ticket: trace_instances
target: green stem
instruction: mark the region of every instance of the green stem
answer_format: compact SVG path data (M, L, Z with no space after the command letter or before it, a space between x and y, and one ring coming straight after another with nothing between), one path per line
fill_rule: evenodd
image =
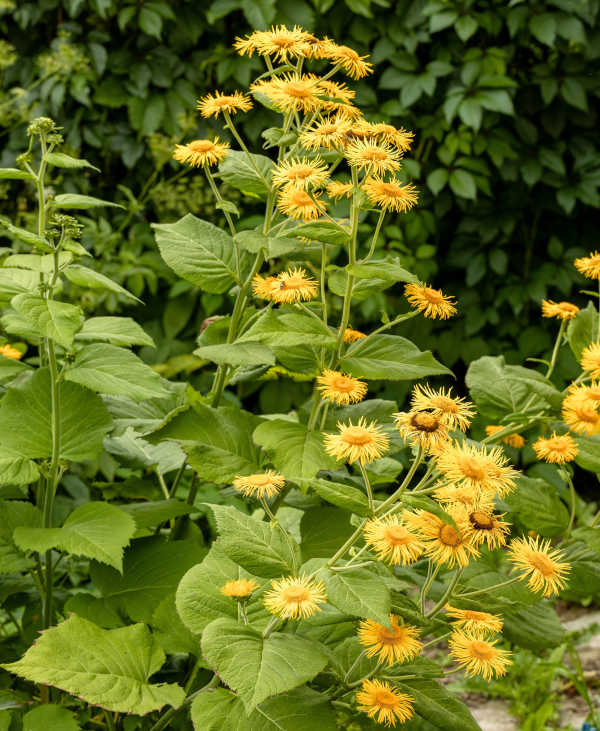
M315 387L313 394L313 403L310 415L307 424L307 428L309 432L314 430L317 420L319 412L323 403L321 396L318 390Z
M570 495L571 504L570 509L570 514L568 526L564 535L561 542L567 541L569 537L573 528L576 514L577 497L572 477L568 476L568 480Z
M288 547L292 564L292 572L293 576L297 576L297 565L295 547L292 541L291 537L272 511L271 510L265 498L261 496L261 503L272 524L279 528Z
M321 299L322 309L322 315L323 323L327 326L328 317L326 295L325 278L325 274L327 263L327 245L322 242L321 249L321 257L320 280Z
M421 613L425 616L425 601L432 584L435 579L436 578L440 568L440 566L436 564L432 569L432 565L430 560L428 568L428 576L422 588L420 595L420 601Z
M421 648L421 653L427 648L432 646L442 641L447 637L449 637L452 633L453 632L448 632L444 634L439 636L424 644Z
M546 376L549 379L552 374L555 367L556 362L559 349L562 342L563 337L567 322L565 320L561 320L558 334L555 342L551 359Z
M263 636L264 640L268 638L280 621L280 618L276 616L273 616L263 632L262 636Z
M363 342L369 338L386 330L390 329L395 326L395 325L413 318L419 314L419 310L412 310L397 317L389 322L384 324L378 328L367 335L362 341Z
M204 170L210 186L215 198L219 204L225 203L225 201L221 195L217 185L211 172L208 165L204 165ZM229 212L224 209L221 209L226 219L230 229L231 235L235 237L236 231L234 223ZM239 270L238 275L239 277Z
M508 580L495 585L477 590L467 592L463 592L457 595L458 598L470 597L478 595L485 594L489 592L512 584L517 582L521 580L521 576L517 576Z
M185 472L187 465L187 459L184 459L181 466L177 472L172 484L169 490L169 498L172 499L175 497L176 492Z
M367 650L365 649L358 655L348 670L345 674L343 681L344 685L348 684L350 678L353 672L359 664L365 655Z
M258 168L252 156L243 140L239 134L233 122L230 114L226 111L224 111L224 116L227 126L240 146L247 156L250 164L258 175L268 187L269 183L263 174Z
M364 482L367 495L368 504L370 513L374 515L374 505L372 488L364 465L362 462L359 462L360 469Z
M449 600L450 599L455 588L462 575L464 568L458 568L453 578L442 597L432 610L426 613L426 618L432 618L437 615Z
M380 213L378 219L369 250L365 258L360 263L364 263L368 262L373 255L375 251L376 244L379 236L381 227L386 214L386 209L384 208Z
M327 565L329 567L333 566L336 562L356 541L360 536L364 527L367 522L368 518L364 518L361 522L357 528L354 532L330 559L328 560Z
M396 491L379 506L376 512L377 515L381 515L389 506L395 503L409 485L415 473L423 459L424 453L421 445L418 445L417 452L414 460L403 481Z
M108 730L109 731L115 731L115 725L113 719L112 712L107 710L104 710L104 717L106 722L106 726Z
M162 492L165 500L169 500L170 496L169 491L163 476L159 471L157 467L155 470L159 483Z

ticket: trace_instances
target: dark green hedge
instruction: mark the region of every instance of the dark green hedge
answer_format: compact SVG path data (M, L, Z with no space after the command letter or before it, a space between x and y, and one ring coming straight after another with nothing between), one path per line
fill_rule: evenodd
M2 82L0 124L5 144L1 162L9 165L25 143L22 121L31 112L51 115L63 125L68 145L104 170L102 195L131 203L141 197L141 209L102 222L88 234L96 251L104 253L106 269L140 293L158 292L168 279L148 237L146 220L176 218L189 206L202 214L208 200L203 184L189 176L151 191L153 185L178 173L168 156L174 143L204 130L194 100L209 89L245 87L261 66L258 60L237 57L230 48L235 36L272 23L298 23L372 55L376 75L356 84L360 104L373 119L388 119L416 132L415 152L405 167L422 189L420 208L386 226L386 246L403 256L406 266L459 298L462 317L418 337L432 345L449 365L490 352L506 351L508 360L541 355L549 349L552 337L540 318L539 299L577 299L583 282L570 263L575 255L597 247L600 168L598 125L600 30L598 0L391 1L385 0L217 0L211 4L195 0L119 2L115 0L0 0L0 30L14 48L14 64L9 47L0 48ZM372 320L403 305L398 292L388 292L363 304L364 318ZM266 112L249 116L245 134L257 140ZM175 320L183 329L191 299L178 302ZM85 190L91 183L79 177L67 179L67 186ZM186 350L181 344L164 346L161 358ZM219 307L219 301L204 301L198 318ZM0 189L5 199L16 191Z

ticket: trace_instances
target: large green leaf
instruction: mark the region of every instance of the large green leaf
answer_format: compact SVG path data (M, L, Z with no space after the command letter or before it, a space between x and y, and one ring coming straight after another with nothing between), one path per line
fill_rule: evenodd
M143 345L155 347L154 341L134 319L126 317L99 316L90 318L84 322L83 327L75 336L75 340L94 340L107 341L117 346L126 346Z
M184 701L185 694L182 688L174 684L151 684L148 679L164 664L165 656L147 628L141 624L110 630L105 630L74 614L62 623L45 631L18 662L2 665L6 669L32 682L52 685L80 698L90 705L100 706L111 711L143 715L167 704L177 707Z
M308 431L305 425L280 419L265 421L256 428L253 435L254 441L265 449L269 454L276 468L288 478L313 478L319 470L335 469L336 460L325 452L322 439L317 433Z
M27 712L23 717L23 722L22 731L39 731L42 729L45 731L77 731L81 728L75 717L73 712L64 707L53 704L40 705Z
M188 569L203 559L207 550L191 541L179 541L165 542L161 537L136 539L125 552L122 576L115 569L99 564L92 564L91 569L92 580L110 606L126 614L134 621L150 622L154 611L167 594L174 593L181 578Z
M523 607L511 612L503 613L504 623L503 634L510 641L521 647L537 650L558 646L562 642L565 632L561 625L559 617L550 602L544 601L528 607Z
M363 264L360 263L352 265L346 266L347 271L355 277L359 279L367 279L372 277L376 277L393 281L412 282L418 282L418 277L405 269L401 266L398 259L393 257L387 257L384 259L375 259Z
M520 477L517 481L517 487L516 491L505 497L504 501L520 522L524 524L528 529L535 531L543 536L551 537L560 535L566 530L569 520L569 512L557 494L556 488L544 480L525 477Z
M0 403L0 443L4 449L11 450L17 455L33 458L49 458L52 453L50 374L48 368L39 368L27 382L10 387ZM65 460L82 461L93 459L102 451L102 442L111 425L111 419L99 396L77 384L61 381L58 388L60 407L60 457Z
M583 468L592 472L600 473L600 438L597 436L588 437L580 436L576 436L575 439L578 449L578 454L575 460L578 465Z
M304 488L311 488L323 499L332 504L360 515L368 515L370 511L365 493L354 487L341 483L315 477L313 478L296 478L294 481Z
M598 311L592 302L589 302L586 308L580 311L575 318L569 321L567 329L567 339L574 355L579 361L583 349L595 340L598 329Z
M347 244L350 238L350 233L349 228L340 225L332 221L315 221L301 224L286 232L286 236L295 237L332 245L342 245Z
M25 270L8 268L0 268L0 301L5 302L9 302L15 295L23 293L35 291L39 285L39 275L34 272Z
M307 314L294 312L288 310L275 312L271 310L260 316L254 324L239 338L237 342L256 341L274 347L286 347L301 346L309 343L313 346L321 345L332 346L336 343L336 336L321 322Z
M480 727L473 717L466 705L453 694L435 680L416 679L393 683L399 690L408 694L413 700L415 714L414 721L403 724L403 728L427 731L481 731ZM418 723L423 720L428 724L424 727Z
M202 649L204 658L226 684L239 694L248 712L269 697L288 691L310 680L327 665L327 657L317 643L295 634L272 633L266 640L255 630L227 618L220 618L210 623L202 634Z
M381 576L366 568L357 568L340 571L333 571L329 569L322 569L318 574L318 578L325 582L329 603L336 607L341 611L352 616L371 619L388 626L391 607L391 595Z
M52 204L56 207L63 209L71 209L86 210L91 208L106 207L118 207L123 208L123 206L112 202L85 195L77 194L59 194L53 198Z
M188 630L178 616L175 605L175 594L166 595L153 613L151 625L155 636L166 653L171 654L183 653L199 656L200 652L200 646L199 639Z
M273 258L280 257L299 249L304 248L305 244L297 239L283 236L279 237L266 235L259 230L247 230L238 232L234 237L235 242L248 251L256 254L263 248L265 253L265 258Z
M242 151L230 150L224 160L220 163L218 175L227 184L247 194L265 198L269 192L271 172L274 165L271 159L263 155L249 154Z
M11 380L25 371L30 370L32 367L18 360L0 355L0 382L5 382Z
M236 267L235 245L231 236L221 229L206 221L197 218L190 213L177 222L170 224L153 224L157 242L161 255L167 264L178 275L207 292L218 293L226 292L238 279ZM246 261L249 255L242 251L240 253L242 261Z
M21 526L34 527L41 525L42 521L41 512L34 506L27 502L12 500L0 500L0 574L11 574L20 572L31 568L34 564L33 560L29 558L16 545L13 538L14 530Z
M78 352L72 364L64 373L64 378L103 394L124 395L135 400L142 400L169 395L162 378L151 368L130 351L110 344L94 343L85 346Z
M248 715L239 696L223 688L219 688L213 692L200 694L192 703L191 716L195 731L305 731L312 726L319 731L335 731L337 727L335 715L326 696L319 692L306 687L300 687L264 701Z
M535 370L518 366L506 365L503 356L484 356L470 364L465 378L472 397L482 414L491 419L499 420L508 414L522 410L527 405L538 408L547 404L556 407L560 405L562 397L552 383Z
M80 330L83 323L83 314L79 307L71 304L50 300L31 294L24 293L15 296L11 301L12 307L31 324L33 328L65 348L71 348L75 334Z
M0 486L7 485L26 485L35 481L39 476L39 470L35 462L28 458L16 456L5 456L0 454Z
M188 455L189 464L193 467L201 478L218 483L230 483L237 474L249 474L261 471L260 464L260 453L252 441L252 433L259 420L253 415L234 407L222 407L215 409L203 404L195 404L193 408L177 415L161 429L150 436L149 441L153 442L170 438L181 443Z
M222 594L220 589L227 581L242 578L257 578L229 558L222 548L223 538L213 543L209 552L202 562L192 567L181 579L176 592L176 605L178 613L186 627L194 634L200 634L211 621L220 617L228 617L236 621L238 616L237 603L232 599ZM258 617L270 617L260 602L252 601L247 605L246 612L251 622L255 623ZM260 579L255 582L260 586Z
M413 342L399 336L389 335L376 335L359 340L350 346L340 362L341 368L353 376L371 379L400 380L410 380L432 375L452 374L450 370L438 362L429 351L421 352Z
M108 277L90 268L75 264L72 264L64 270L64 274L69 281L78 286L83 288L100 289L110 291L121 296L131 302L140 303L141 300Z
M329 506L309 508L304 512L300 522L302 553L304 561L314 558L330 558L354 531L354 527L350 523L351 516L348 512Z
M276 577L293 571L294 561L298 566L300 562L299 548L293 538L286 540L279 526L253 518L230 506L211 504L210 508L215 516L220 537L219 546L229 559L250 573L261 577Z
M202 346L193 351L194 355L200 358L208 360L218 364L230 365L235 367L242 366L275 365L275 354L266 346L257 342L238 342L212 345Z
M19 527L14 531L14 541L19 548L27 551L44 552L51 549L57 549L70 554L84 556L107 564L122 572L123 550L133 536L136 526L132 517L116 506L101 502L91 502L78 506L68 517L61 528Z
M54 166L72 169L90 168L100 173L100 170L86 160L81 158L75 158L60 152L50 152L46 154L45 158L48 163Z

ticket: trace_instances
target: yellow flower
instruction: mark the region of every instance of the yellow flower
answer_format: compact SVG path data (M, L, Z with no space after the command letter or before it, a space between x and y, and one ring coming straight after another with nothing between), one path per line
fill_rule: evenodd
M449 483L453 485L460 485L472 488L480 496L486 493L497 493L501 498L515 489L515 479L519 474L510 466L500 447L495 447L487 451L485 447L464 443L455 442L447 446L436 458L437 467Z
M325 451L339 460L345 460L351 463L358 461L363 465L382 456L389 447L389 440L386 434L374 422L368 423L362 416L355 425L350 422L346 425L338 421L338 430L338 434L324 434Z
M296 577L292 576L270 581L272 588L265 593L264 603L269 612L276 614L283 619L297 619L312 616L321 610L320 604L324 603L327 598L324 584L304 576Z
M452 623L466 632L476 634L484 634L488 632L496 633L501 631L503 626L503 620L500 616L490 613L472 610L455 608L448 604L444 608Z
M394 565L407 565L416 561L422 553L425 547L418 535L409 531L397 515L392 515L381 518L376 518L368 521L363 530L365 542L373 548L377 554L378 559Z
M412 699L409 695L401 692L396 689L389 683L385 681L364 679L362 683L362 689L355 694L359 710L366 713L368 717L373 719L378 723L388 726L395 726L397 722L403 723L411 718L414 714Z
M203 117L207 118L213 115L216 117L221 113L226 112L233 115L239 111L248 112L252 107L252 102L245 94L238 92L229 95L216 91L214 95L211 93L197 101L197 108L200 110Z
M333 181L329 183L326 189L327 195L334 200L344 197L350 198L353 194L353 185L351 182Z
M368 389L367 385L362 381L337 371L326 369L317 379L318 384L317 389L322 392L322 397L340 405L347 405L360 402L366 394Z
M417 639L420 632L418 628L408 625L399 625L397 615L389 614L391 629L370 619L362 620L359 624L358 633L359 643L369 648L366 652L366 657L378 656L378 662L392 666L397 662L406 663L418 656L422 648L422 643Z
M419 411L430 411L441 418L448 428L457 428L465 432L475 414L474 404L461 397L451 395L451 389L446 390L442 388L436 391L427 384L423 386L417 384L413 389L411 400L411 409Z
M220 589L221 593L227 596L238 599L244 598L248 597L251 593L257 589L259 585L254 580L244 579L238 579L236 580L228 580Z
M583 349L581 356L581 362L580 360L581 368L585 371L589 371L591 376L593 379L600 378L600 343L592 343Z
M432 412L412 410L408 412L401 412L393 414L396 421L396 426L404 439L414 444L420 444L427 452L432 451L436 451L448 438L448 432L447 427L444 423L441 416Z
M278 209L285 215L295 220L300 219L304 221L310 221L316 219L325 212L326 208L325 204L318 199L318 194L309 195L307 192L299 188L287 185L279 195L277 203Z
M354 50L346 46L341 46L329 39L325 37L322 56L328 59L340 67L353 79L359 79L372 73L373 69L372 64L366 61L367 55L361 56Z
M285 483L283 476L271 470L268 470L264 473L255 474L244 476L236 476L233 482L233 486L245 496L251 496L259 498L269 498L280 492Z
M347 146L345 152L346 159L350 165L360 170L365 169L370 173L381 174L397 170L400 166L401 153L396 149L386 143L379 143L370 139L364 140L357 139L351 142Z
M306 158L285 160L277 164L273 172L272 179L274 186L291 186L297 188L305 189L311 187L316 188L324 186L328 179L328 166L318 157L310 161Z
M324 94L332 100L346 104L351 104L356 94L355 91L346 86L346 84L325 79L320 79L318 82L318 89Z
M538 458L550 463L563 464L574 460L578 453L578 446L572 437L567 434L559 435L553 432L551 436L547 438L539 437L537 441L533 444L533 448Z
M257 274L253 281L253 291L258 296L280 304L307 301L316 296L318 289L318 282L308 276L303 268L292 268L279 274L275 277L264 278Z
M587 256L575 259L574 264L578 271L586 276L587 278L600 279L600 252L596 251Z
M23 354L22 352L13 347L9 344L4 344L6 345L0 346L0 355L6 357L4 358L19 360L22 358Z
M398 129L392 125L387 123L375 123L363 121L358 123L372 136L378 138L382 141L393 145L403 152L409 151L414 138L414 133L407 131L402 128Z
M449 297L443 294L441 290L437 290L426 285L422 285L414 283L405 284L404 292L405 296L411 305L421 312L427 317L433 319L439 318L446 319L454 315L457 311L453 297Z
M298 26L295 26L291 29L281 25L273 27L268 31L263 31L259 33L255 42L256 48L259 55L266 56L272 56L274 59L285 63L290 58L296 58L303 57L311 53L310 40L315 37Z
M435 499L442 503L452 504L456 503L468 506L472 506L481 502L481 493L471 485L449 484L451 485L442 485L437 488L434 493Z
M565 576L570 570L570 564L560 560L565 557L558 549L551 549L549 540L544 541L537 537L517 538L510 543L508 559L515 564L515 568L523 572L519 578L523 580L528 580L528 587L535 592L542 592L543 597L548 597L559 592L566 584Z
M300 135L300 142L305 149L310 150L317 150L321 148L332 149L337 149L343 147L346 142L348 134L352 126L352 122L344 115L337 115L334 117L329 117L321 121L317 121Z
M593 381L587 385L583 384L572 383L569 387L568 392L570 397L573 397L573 400L580 399L595 405L600 402L600 382Z
M345 343L353 343L360 339L367 337L365 333L351 328L346 328L344 332L343 338Z
M471 558L480 556L478 550L468 539L464 524L457 524L456 528L445 522L433 513L418 510L413 513L405 512L405 519L410 529L417 532L425 544L425 552L435 563L446 564L451 568L455 566L466 566Z
M263 299L272 300L273 295L280 286L275 276L264 277L257 274L252 281L252 287L254 295Z
M551 300L542 300L542 313L543 317L550 318L554 317L563 320L567 320L575 318L580 309L574 304L567 302L563 302L557 303Z
M503 437L502 442L514 448L518 449L524 447L527 441L520 435L515 433ZM501 431L506 427L499 425L489 425L485 427L485 431L488 436L493 436Z
M446 511L457 524L461 523L466 540L477 547L485 543L492 550L505 545L510 531L510 525L501 519L503 515L495 515L492 508L481 501L469 507L459 503L447 506Z
M579 392L568 396L563 400L562 409L562 419L569 427L573 431L579 434L592 435L600 432L600 405L588 399L582 398Z
M448 642L451 657L458 661L459 665L464 669L467 676L481 675L488 681L495 677L505 675L507 666L512 663L511 654L507 651L496 647L498 640L484 640L477 634L470 634L460 631L454 631Z
M320 106L320 99L318 94L317 79L311 75L301 75L294 73L272 78L268 81L264 80L257 81L250 87L252 92L263 94L281 111L310 112L315 111Z
M215 165L225 159L229 148L229 143L225 142L219 142L218 137L213 140L204 139L193 141L184 145L176 145L173 158L179 162L189 164L197 167Z
M378 205L385 209L389 209L396 212L405 212L413 207L418 202L418 197L415 186L411 184L402 185L400 182L394 179L387 181L378 176L371 176L366 179L362 186L369 199L373 204Z

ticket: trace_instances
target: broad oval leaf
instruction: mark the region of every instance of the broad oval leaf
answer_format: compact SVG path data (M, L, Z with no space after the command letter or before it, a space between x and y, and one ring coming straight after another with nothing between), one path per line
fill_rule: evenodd
M65 348L71 348L75 334L81 329L83 322L83 314L80 308L74 305L53 300L49 300L32 294L23 293L16 296L11 300L11 304L17 313L21 315L39 332Z
M136 321L128 317L99 316L90 318L85 321L81 329L75 336L75 340L94 340L107 341L116 346L126 346L143 345L156 348L154 341Z
M69 281L82 288L101 289L113 292L132 302L140 303L141 300L111 279L103 274L92 269L81 265L73 264L64 270L64 274Z

